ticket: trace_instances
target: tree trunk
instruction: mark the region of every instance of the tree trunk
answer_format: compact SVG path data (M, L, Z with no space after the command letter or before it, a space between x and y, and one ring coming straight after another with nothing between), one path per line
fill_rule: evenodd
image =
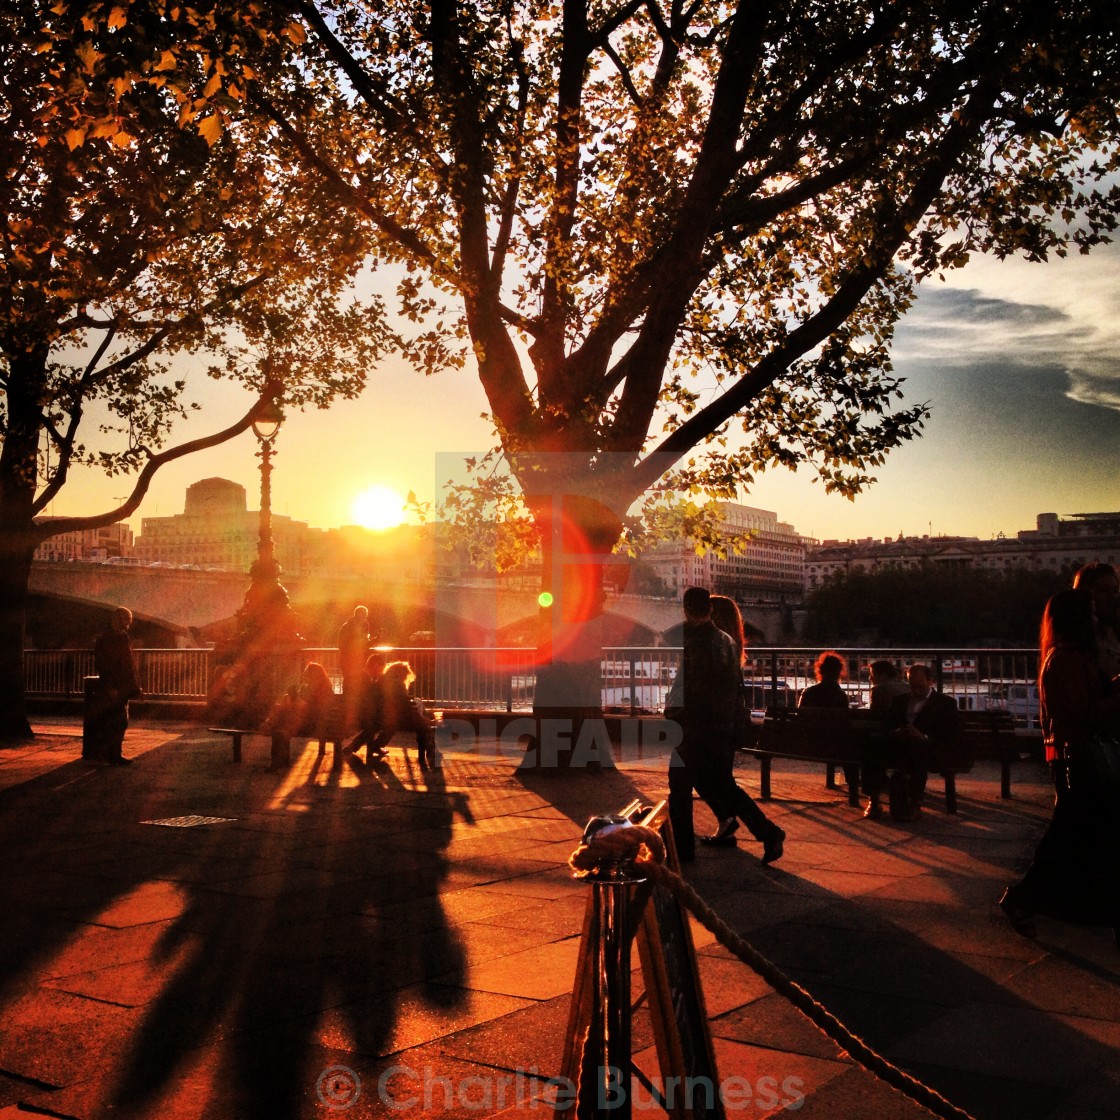
M536 689L532 714L538 726L519 768L536 770L607 769L615 767L602 706L603 611L605 599L603 583L604 568L621 531L621 518L599 501L579 495L556 493L527 498L542 536L543 565Z
M0 451L0 739L25 739L33 737L26 713L23 648L32 560L37 541L34 529L34 501L37 476L39 439L42 422L41 402L45 397L45 371L49 344L43 343L31 347L5 348L9 369L6 397L6 427Z
M25 740L34 736L27 718L23 648L33 547L20 541L26 534L12 532L6 527L0 530L0 740Z

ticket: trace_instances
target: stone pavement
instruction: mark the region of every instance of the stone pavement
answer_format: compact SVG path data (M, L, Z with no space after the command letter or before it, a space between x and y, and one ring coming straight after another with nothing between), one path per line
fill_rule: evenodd
M283 776L267 771L267 740L248 740L244 764L232 764L227 740L187 724L134 723L125 742L137 765L111 769L80 760L80 729L70 720L42 719L35 745L0 750L0 1117L266 1118L552 1116L536 1095L559 1066L587 887L573 881L565 864L589 816L666 794L664 762L626 763L616 772L523 777L493 743L446 754L442 771L424 775L395 748L384 765L348 759L338 771L309 751ZM959 782L960 814L944 816L938 797L914 825L864 823L814 767L778 762L769 811L789 833L785 858L767 870L754 844L700 853L687 876L721 916L874 1047L981 1120L1101 1120L1120 1117L1120 954L1106 930L1041 922L1036 941L1013 934L994 905L1003 883L1023 867L1048 815L1048 784L1038 763L1017 764L1012 802L999 801L997 769L980 768ZM907 1120L929 1114L863 1070L699 926L695 937L720 1074L740 1107L729 1115L764 1118L796 1105L807 1120ZM656 1072L648 1021L639 1009L633 1029L637 1065ZM634 1116L664 1115L639 1093ZM755 767L745 762L739 779L756 791ZM711 827L706 808L697 806L698 826Z

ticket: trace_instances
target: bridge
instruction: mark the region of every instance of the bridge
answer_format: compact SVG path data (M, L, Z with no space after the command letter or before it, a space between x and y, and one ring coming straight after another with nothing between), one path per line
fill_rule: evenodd
M440 632L448 628L470 638L469 644L493 644L499 635L520 623L528 627L539 611L535 591L499 588L491 581L416 584L405 582L390 584L370 576L283 576L294 610L305 616L327 615L336 627L338 611L362 602L368 606L375 631L383 618L408 621L412 628ZM106 607L127 606L137 617L187 635L231 618L241 606L250 580L245 573L71 562L36 562L32 569L30 585L32 592L60 602ZM608 617L620 631L632 623L641 637L651 639L681 620L681 607L676 600L632 595L611 596L607 603ZM772 618L751 615L751 621L768 633L777 633L777 609L771 609Z

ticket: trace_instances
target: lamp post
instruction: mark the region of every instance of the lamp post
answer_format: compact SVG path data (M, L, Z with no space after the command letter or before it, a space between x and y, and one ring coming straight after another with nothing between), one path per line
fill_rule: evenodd
M302 641L286 590L279 582L281 568L275 557L271 517L271 478L275 439L284 420L284 415L276 399L268 399L258 406L251 425L260 445L256 455L261 461L261 500L259 518L257 558L250 568L250 585L237 616L238 628L232 651L232 702L237 716L251 726L258 726L298 667L298 652Z
M283 423L284 415L281 408L274 399L268 399L258 408L251 425L259 443L258 456L261 460L261 491L257 561L251 574L256 581L258 574L263 579L277 580L280 572L279 566L275 561L274 544L271 531L271 482L273 443Z

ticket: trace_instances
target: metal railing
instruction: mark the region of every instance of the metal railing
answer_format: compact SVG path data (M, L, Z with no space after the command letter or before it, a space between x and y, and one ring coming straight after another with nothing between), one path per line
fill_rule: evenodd
M903 675L909 665L919 661L932 667L941 691L953 697L963 710L1007 710L1019 728L1037 727L1038 705L1037 689L1038 653L1033 649L979 649L844 647L835 650L848 665L843 685L857 706L867 706L870 694L869 664L876 659L890 660ZM530 711L536 684L536 652L525 648L399 647L386 650L389 659L408 660L416 674L415 693L432 708ZM634 715L660 713L680 665L681 649L672 647L608 647L603 650L601 696L606 710ZM744 677L753 687L752 707L795 705L802 690L814 682L813 664L821 649L813 647L753 647L748 649ZM211 649L139 649L135 651L142 688L150 700L204 701L211 676ZM26 692L35 698L81 698L83 677L96 673L91 650L27 650L24 655ZM341 680L337 648L304 648L303 660L322 662L338 688Z
M1010 712L1018 728L1033 729L1038 726L1038 649L989 648L979 649L847 647L831 647L846 662L846 674L841 683L856 706L868 707L871 688L869 666L875 660L891 661L901 678L912 663L924 663L932 668L938 689L953 698L963 711L1004 710ZM821 650L803 647L753 647L747 650L746 680L755 685L756 707L795 705L802 690L814 683L813 664Z

